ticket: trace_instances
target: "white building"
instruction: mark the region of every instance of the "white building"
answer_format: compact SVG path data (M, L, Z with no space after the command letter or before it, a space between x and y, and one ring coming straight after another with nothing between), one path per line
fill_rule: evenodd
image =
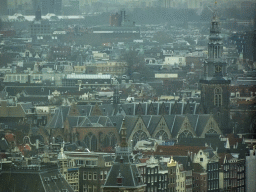
M247 156L246 157L246 178L245 176L246 180L246 190L244 190L249 192L251 191L255 191L256 187L256 181L255 183L256 173L256 154L255 145L253 149L254 150L250 150L250 154Z
M174 67L181 67L186 66L186 58L184 57L165 57L164 64L173 66Z

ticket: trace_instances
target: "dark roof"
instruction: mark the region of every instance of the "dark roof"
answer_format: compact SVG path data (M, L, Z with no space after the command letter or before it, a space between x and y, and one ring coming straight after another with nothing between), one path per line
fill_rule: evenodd
M41 170L37 170L30 168L23 168L23 169L15 167L10 168L6 167L3 167L2 173L0 175L0 181L1 191L6 191L13 190L22 192L29 191L47 192L52 191L58 191L64 189L68 189L66 190L72 192L73 190L69 184L67 182L60 174L57 167L41 168Z
M140 176L136 166L135 164L125 163L114 163L110 170L105 183L104 186L105 187L137 187L145 185L141 182L139 182L138 176ZM117 177L120 175L123 179L122 185L118 186L117 183Z
M202 166L203 165L201 165L198 163L194 163L192 164L193 170L193 172L199 173L203 173L206 172Z

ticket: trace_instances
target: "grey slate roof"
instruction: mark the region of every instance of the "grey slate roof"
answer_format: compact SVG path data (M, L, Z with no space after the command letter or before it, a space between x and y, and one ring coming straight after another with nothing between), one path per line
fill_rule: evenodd
M65 121L69 111L69 107L65 106L60 106L62 107L57 108L53 116L50 121L47 125L46 128L64 128L64 121Z
M42 169L38 171L31 169L3 169L2 173L0 175L0 187L1 185L0 191L11 191L13 190L21 192L32 191L44 192L55 191L59 191L63 189L65 189L70 192L74 191L71 187L63 177L59 177L60 173L57 168L47 169ZM53 177L55 178L57 179L53 179ZM49 179L49 181L46 180Z

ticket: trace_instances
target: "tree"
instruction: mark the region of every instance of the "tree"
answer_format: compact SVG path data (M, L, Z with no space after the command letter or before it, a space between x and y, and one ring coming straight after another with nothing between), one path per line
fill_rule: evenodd
M133 72L137 71L140 65L144 63L144 58L142 56L138 55L138 52L134 50L129 50L129 51L124 53L122 56L122 57L125 61L127 64L128 69L127 70L127 74L130 76Z
M170 36L170 35L163 31L160 31L158 32L154 35L152 39L155 41L159 42L161 44L168 43L172 43L173 41L173 40Z

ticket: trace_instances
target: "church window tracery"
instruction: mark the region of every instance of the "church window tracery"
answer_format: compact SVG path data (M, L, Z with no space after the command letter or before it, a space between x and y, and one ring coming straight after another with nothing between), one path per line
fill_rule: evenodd
M178 137L178 139L183 138L193 138L193 135L190 131L186 130L182 132Z
M140 130L138 131L135 133L134 133L133 137L132 141L133 139L133 146L135 146L138 141L142 140L146 140L148 137L146 133L144 131Z
M88 135L86 135L84 140L87 147L88 148L92 151L96 151L97 149L97 139L95 135L90 132Z
M158 131L155 137L155 139L160 139L161 136L162 138L162 140L168 140L168 135L164 130L160 130L159 133Z
M221 88L215 88L214 93L214 105L218 107L222 105L222 93L221 95L222 91Z

